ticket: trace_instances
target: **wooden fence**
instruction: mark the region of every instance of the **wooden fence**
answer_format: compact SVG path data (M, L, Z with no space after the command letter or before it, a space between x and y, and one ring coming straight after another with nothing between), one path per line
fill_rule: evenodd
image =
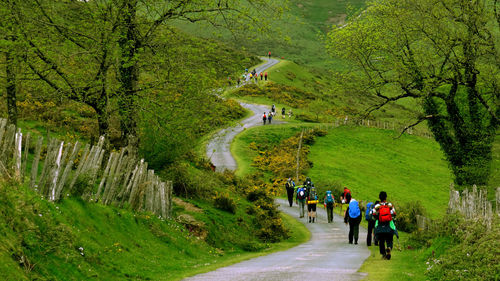
M32 138L29 132L25 135L13 125L7 125L7 120L0 118L0 175L23 182L29 179L29 186L39 193L45 198L53 202L61 200L65 196L75 193L82 194L82 198L88 201L123 207L127 205L134 211L147 211L164 218L170 218L172 211L172 191L173 187L171 181L163 182L153 171L148 169L148 164L143 160L138 160L132 148L124 148L117 152L111 152L107 156L103 147L105 137L101 137L96 145L91 146L87 144L82 147L81 143L77 142L73 144L51 138L44 143L44 137ZM102 166L105 155L107 157L106 166ZM28 167L29 161L31 164L30 171Z
M488 200L487 195L487 191L482 189L478 189L476 185L473 186L471 190L466 189L461 194L455 189L453 184L450 185L450 194L448 206L448 213L455 213L457 212L467 220L478 221L484 221L489 229L495 216L500 216L500 186L496 190L495 199L491 201ZM425 230L432 226L432 220L422 216L417 216L417 224L419 230Z

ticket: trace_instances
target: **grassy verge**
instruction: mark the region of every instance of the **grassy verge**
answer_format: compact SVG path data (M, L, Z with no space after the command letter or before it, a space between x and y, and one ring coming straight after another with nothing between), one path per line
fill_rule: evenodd
M422 255L425 250L413 250L403 249L403 246L406 242L409 234L401 233L400 240L402 247L402 251L396 250L398 243L395 236L394 245L396 249L394 250L390 261L382 260L380 255L378 246L373 246L369 247L371 254L362 266L359 271L364 273L368 273L368 276L363 280L409 280L426 280L425 272L426 264L426 260Z

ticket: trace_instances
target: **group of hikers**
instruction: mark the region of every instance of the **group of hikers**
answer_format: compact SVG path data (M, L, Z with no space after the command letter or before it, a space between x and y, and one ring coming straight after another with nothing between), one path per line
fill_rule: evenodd
M387 194L384 190L379 193L379 200L374 203L370 202L366 204L365 218L368 223L367 241L367 246L371 246L373 241L375 246L379 246L379 250L383 259L390 260L393 247L393 235L399 236L394 221L396 214L395 207L389 202L387 202ZM297 185L290 177L285 184L289 205L292 207L294 199L299 208L299 217L303 219L305 211L305 206L307 205L309 223L317 222L316 206L319 202L318 197L318 193L311 179L308 176L302 185ZM348 206L344 213L344 223L349 225L348 244L358 244L359 232L359 228L362 218L362 212L358 201L352 197L351 191L345 186L344 190L340 197L339 204L346 204ZM323 203L327 213L327 219L328 223L333 223L333 210L336 202L331 190L326 190L323 200Z
M269 123L267 124L271 124L273 117L277 114L276 111L276 106L273 104L271 108L271 111L267 113L265 111L262 116L263 124L264 125L266 125L266 121ZM285 119L286 113L286 109L284 106L282 109L282 119ZM292 115L292 111L290 108L288 112L289 117L290 119Z
M245 81L250 81L250 82L254 81L256 83L258 82L259 76L261 81L263 80L267 81L268 79L268 75L267 71L263 72L257 73L256 69L254 69L249 73L248 74L248 69L245 69L245 73L241 76L241 80L239 77L236 84L240 85L242 79L245 83Z

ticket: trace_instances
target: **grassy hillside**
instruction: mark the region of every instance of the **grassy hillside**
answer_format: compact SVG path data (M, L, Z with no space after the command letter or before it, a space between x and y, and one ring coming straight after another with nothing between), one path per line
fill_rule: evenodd
M284 223L291 229L290 238L282 243L265 245L252 238L254 230L249 222L252 218L245 213L250 204L241 200L235 215L218 209L206 201L200 200L188 203L177 204L174 210L176 220L163 221L147 213L132 213L128 211L98 204L89 204L75 198L65 200L58 204L50 203L41 199L29 189L19 185L0 182L0 253L0 280L125 280L129 279L146 280L175 280L190 275L211 270L228 264L274 251L291 247L308 240L309 234L302 224L287 216L282 216Z
M230 32L218 30L204 23L188 24L178 21L177 26L189 33L208 38L218 38L238 48L244 49L256 54L267 55L268 50L272 52L273 56L286 58L300 64L316 67L341 69L343 65L327 55L321 38L334 24L339 25L343 24L350 11L359 10L364 6L365 0L355 0L339 1L321 0L309 1L291 0L281 19L272 21L270 33L259 33L250 31L242 31ZM286 1L273 1L277 6L284 7Z
M315 143L311 147L309 159L314 165L307 173L318 187L325 188L331 186L346 185L351 189L355 198L362 200L376 200L379 192L383 190L388 192L390 200L401 203L420 200L431 217L437 217L444 214L448 200L448 187L452 181L452 177L437 143L430 139L406 135L394 140L395 135L394 131L355 127L340 127L329 131L328 135L317 138ZM258 153L249 148L252 142L278 146L279 142L301 131L296 125L278 126L262 126L248 130L237 136L231 150L236 156L239 168L237 173L243 175L256 171L251 164Z
M351 189L354 198L365 200L376 200L379 192L383 190L387 192L391 201L404 202L421 201L431 217L438 217L445 213L448 200L448 188L453 179L437 143L433 140L404 134L400 139L394 139L395 133L388 130L372 129L356 127L341 127L330 131L328 135L318 139L314 146L312 146L309 159L315 164L308 174L312 180L319 184L323 184L339 182Z

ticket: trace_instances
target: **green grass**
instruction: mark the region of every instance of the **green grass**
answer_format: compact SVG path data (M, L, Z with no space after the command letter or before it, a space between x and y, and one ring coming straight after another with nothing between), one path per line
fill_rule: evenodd
M426 266L426 258L422 249L416 250L411 250L405 249L404 245L409 235L401 232L400 236L400 240L402 251L396 250L398 243L394 235L394 248L396 248L392 253L390 261L382 260L380 255L378 246L373 246L369 247L371 252L370 256L361 267L359 271L368 274L363 280L373 281L384 280L418 281L422 280L426 280L425 272Z
M354 0L340 1L321 0L309 1L291 0L289 4L289 9L285 11L281 19L273 19L269 26L271 30L266 33L259 31L254 33L250 30L231 32L219 28L215 28L208 24L201 22L195 24L178 21L176 25L186 32L207 38L216 38L234 46L261 55L267 55L267 51L271 51L273 56L280 57L313 67L343 69L343 63L333 59L327 54L321 39L333 24L343 24L342 18L349 12L351 6L356 11L364 6L365 0ZM274 1L279 7L285 7L285 1ZM267 18L274 15L260 15Z
M27 188L14 184L0 183L0 279L7 280L47 279L54 280L86 280L90 279L109 280L137 279L160 280L175 280L247 259L292 247L309 240L309 232L304 226L289 216L282 216L285 225L291 230L289 239L278 243L259 246L251 251L245 251L240 247L246 243L252 243L250 230L245 225L251 218L245 216L245 206L250 203L241 202L235 215L217 209L202 201L190 201L205 210L203 213L195 213L177 205L174 209L175 216L188 214L205 223L209 233L205 241L200 239L174 220L163 221L147 213L135 213L113 207L84 202L75 198L64 199L59 205L42 200L34 193ZM22 256L34 267L28 270L18 263ZM211 239L218 239L215 245L207 242ZM237 238L240 244L234 243Z
M373 201L377 199L378 193L382 190L388 192L389 200L401 203L420 200L431 218L444 215L448 200L449 185L453 180L438 144L433 140L404 134L400 139L394 139L395 134L393 131L358 127L341 127L330 131L328 135L317 139L316 143L312 146L309 158L315 165L308 173L312 180L318 183L339 182L351 189L354 198Z

